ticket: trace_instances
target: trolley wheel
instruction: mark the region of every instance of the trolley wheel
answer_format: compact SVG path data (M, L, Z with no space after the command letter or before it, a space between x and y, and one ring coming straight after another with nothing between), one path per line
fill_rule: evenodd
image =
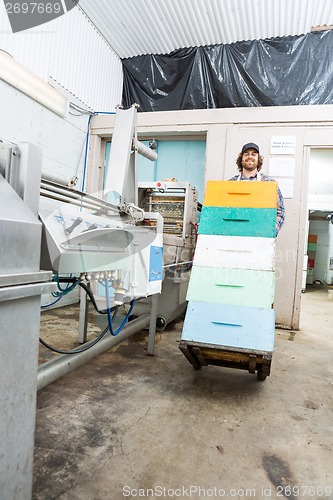
M257 379L261 381L263 381L267 378L268 372L268 368L265 366L263 366L257 370Z
M165 318L161 317L157 317L156 322L156 328L160 330L164 330L166 326L166 322Z

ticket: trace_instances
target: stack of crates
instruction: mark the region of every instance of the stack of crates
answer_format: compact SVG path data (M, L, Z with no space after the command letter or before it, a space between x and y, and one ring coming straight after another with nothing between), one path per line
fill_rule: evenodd
M187 296L188 304L181 340L180 348L192 363L192 353L197 352L198 358L194 364L214 364L237 367L237 361L223 363L223 357L218 352L219 348L229 353L233 351L250 356L249 363L240 363L239 367L248 369L252 372L259 367L260 355L271 355L274 347L275 317L273 308L275 285L275 249L277 190L277 182L235 181L208 181L200 220L198 237ZM199 347L214 348L210 352L204 349L199 353Z
M317 240L317 235L311 234L309 234L308 237L307 253L308 257L307 266L307 278L306 283L309 284L313 284L314 282L314 275L315 259Z

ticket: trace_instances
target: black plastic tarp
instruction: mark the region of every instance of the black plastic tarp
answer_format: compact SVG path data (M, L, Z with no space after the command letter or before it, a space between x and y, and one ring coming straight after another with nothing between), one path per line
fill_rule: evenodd
M190 109L300 105L333 104L333 31L329 30L302 35L241 42L224 45L204 46L177 50L167 55L143 55L122 60L124 73L123 104L125 108L135 103L140 105L139 111L157 111Z

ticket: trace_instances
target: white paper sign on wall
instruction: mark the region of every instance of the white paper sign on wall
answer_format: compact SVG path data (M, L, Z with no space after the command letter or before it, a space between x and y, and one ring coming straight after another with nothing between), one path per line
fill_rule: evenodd
M295 153L296 137L294 136L273 136L271 139L271 143L270 154L279 154L294 155Z

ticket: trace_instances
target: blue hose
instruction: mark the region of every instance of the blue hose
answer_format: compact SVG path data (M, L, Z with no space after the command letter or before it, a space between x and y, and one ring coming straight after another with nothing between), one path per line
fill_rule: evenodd
M121 332L129 317L132 311L135 304L135 300L131 301L131 306L124 319L121 324L116 331L113 330L111 313L110 306L109 284L109 280L105 277L105 284L106 300L106 304L108 320L109 329L112 336L116 336L117 335Z
M82 179L81 190L83 193L85 188L86 174L87 165L88 149L89 141L90 127L91 117L100 114L116 114L116 112L104 112L98 111L100 112L94 112L93 115L90 115L88 121L86 136L85 143L85 153L84 157L83 174Z
M41 305L41 309L47 309L55 304L63 297L74 290L75 287L79 284L79 280L78 280L71 285L69 284L71 283L67 283L65 289L61 288L59 281L59 276L57 275L56 274L54 278L57 283L58 289L59 291L52 292L51 295L57 299L53 301L54 302L45 305Z

